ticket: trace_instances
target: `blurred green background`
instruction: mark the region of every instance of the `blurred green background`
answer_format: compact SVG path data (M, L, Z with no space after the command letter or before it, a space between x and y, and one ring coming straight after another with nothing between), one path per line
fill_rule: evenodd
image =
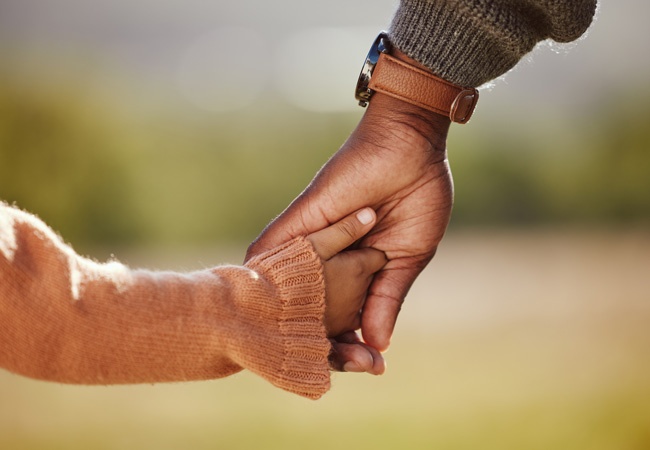
M388 359L389 371L381 378L336 374L332 392L319 402L310 402L279 392L247 373L216 382L172 385L90 388L41 383L0 372L0 447L9 449L132 448L433 448L456 449L650 449L650 171L650 60L644 57L650 37L645 21L650 8L643 0L602 1L597 19L585 40L566 46L543 44L506 77L483 89L475 117L469 125L452 127L448 152L456 184L456 203L450 230L435 260L419 278L405 305ZM3 0L0 13L0 197L40 216L80 252L101 260L113 255L130 265L185 270L241 260L247 243L292 200L349 134L363 113L351 96L360 63L377 31L386 27L396 3L392 1L270 2L145 1Z

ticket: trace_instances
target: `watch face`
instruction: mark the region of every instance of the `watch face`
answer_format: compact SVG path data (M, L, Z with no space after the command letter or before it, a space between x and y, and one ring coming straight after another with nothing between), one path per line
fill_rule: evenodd
M368 103L372 95L373 91L368 88L373 70L379 58L380 53L384 52L388 52L389 47L388 37L386 32L381 32L377 37L371 47L363 65L357 83L355 94L356 99L359 101L359 105L365 107Z

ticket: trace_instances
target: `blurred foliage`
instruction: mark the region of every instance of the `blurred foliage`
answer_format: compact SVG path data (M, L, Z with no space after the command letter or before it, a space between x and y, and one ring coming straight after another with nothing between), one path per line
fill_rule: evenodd
M82 86L22 85L20 80L0 78L0 198L38 215L77 247L132 243L148 244L160 242L199 243L208 240L251 239L289 203L346 137L351 120L335 116L308 117L290 108L279 115L276 110L251 118L250 111L225 115L172 114L168 110L143 118L129 113L127 102L112 109L111 102L87 93Z
M119 133L114 133L109 124L115 120L108 113L87 103L73 89L34 92L26 87L2 80L0 91L0 198L39 214L48 221L59 226L66 234L76 239L91 239L99 241L128 240L137 238L143 228L134 212L137 206L131 196L133 186L126 169L128 161Z
M0 198L37 214L77 247L134 243L149 244L162 242L193 243L234 239L249 241L304 188L316 171L347 137L361 114L318 114L295 110L279 102L265 101L248 110L225 114L205 114L169 104L156 113L138 114L129 110L132 99L108 98L79 83L37 83L0 71ZM456 204L452 225L525 225L555 223L608 224L647 224L650 218L650 130L650 102L618 95L611 100L599 99L599 104L578 120L563 124L530 123L528 127L498 124L487 116L461 131L453 128L449 145L456 184Z
M450 158L456 182L456 201L452 225L504 225L571 224L607 226L644 226L650 222L650 96L646 94L644 99L621 92L606 99L599 99L581 118L557 124L532 121L517 129L501 124L458 136L452 135L450 145Z

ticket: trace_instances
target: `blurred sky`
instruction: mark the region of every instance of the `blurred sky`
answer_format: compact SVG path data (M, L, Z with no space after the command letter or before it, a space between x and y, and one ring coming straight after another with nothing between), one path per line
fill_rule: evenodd
M13 56L0 64L16 64L20 61L35 73L44 71L50 76L83 76L84 62L112 67L130 76L140 77L149 88L179 97L194 107L209 111L229 111L249 106L265 96L280 94L280 98L302 108L329 111L350 111L357 107L352 94L361 61L378 30L387 27L397 2L392 0L331 0L327 2L288 0L273 1L135 0L90 1L86 0L3 0L0 4L0 52ZM484 95L479 108L514 118L522 114L517 99L524 95L535 100L539 110L552 103L556 113L574 114L613 87L645 85L650 69L650 59L645 56L650 38L650 28L646 25L650 4L644 0L601 0L599 14L586 39L566 46L543 45L526 61L493 88L500 95ZM109 90L115 81L94 72L85 75Z

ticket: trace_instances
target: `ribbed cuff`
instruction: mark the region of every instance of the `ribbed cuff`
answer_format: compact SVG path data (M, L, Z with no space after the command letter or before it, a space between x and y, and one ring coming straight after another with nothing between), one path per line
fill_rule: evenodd
M472 7L467 6L468 2L429 1L424 0L402 0L392 22L389 33L391 41L398 49L427 67L443 79L462 86L477 87L486 82L501 75L513 67L523 55L534 48L536 40L525 34L515 35L514 30L508 30L491 22L489 17L482 15Z
M252 357L255 361L249 369L255 371L276 386L308 398L317 399L330 389L330 376L328 358L331 348L323 321L325 306L325 292L321 261L311 245L305 238L298 238L250 260L246 265L275 287L272 297L246 303L242 308L268 326L270 340L262 341Z
M459 0L401 0L400 5L393 19L389 34L392 42L398 49L427 67L442 78L459 85L469 87L477 87L507 72L527 53L531 51L539 41L550 38L558 42L570 42L580 37L591 24L596 8L596 0L532 0L525 2L511 1Z

